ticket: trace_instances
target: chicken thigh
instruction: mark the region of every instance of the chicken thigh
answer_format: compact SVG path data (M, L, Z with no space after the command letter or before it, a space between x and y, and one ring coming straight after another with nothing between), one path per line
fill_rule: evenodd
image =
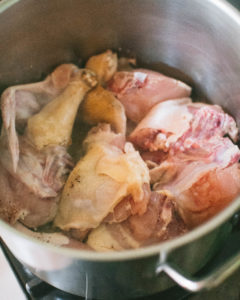
M138 152L134 150L132 144L126 143L123 135L112 132L108 124L103 124L91 130L84 143L86 153L77 164L71 173L65 185L62 195L57 215L54 222L56 226L64 230L77 229L84 231L92 228L96 228L109 214L114 212L119 203L127 198L127 205L125 206L130 208L131 214L143 214L146 210L150 194L149 179L149 173L147 167L141 158Z

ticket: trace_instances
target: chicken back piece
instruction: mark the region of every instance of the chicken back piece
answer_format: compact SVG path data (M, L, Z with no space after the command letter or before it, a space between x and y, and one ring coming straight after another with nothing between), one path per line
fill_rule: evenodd
M112 132L109 124L101 124L90 131L84 143L86 154L82 157L69 176L64 188L59 206L58 212L54 222L56 226L66 231L73 229L84 231L88 229L97 227L104 219L108 214L113 213L118 204L127 197L131 210L131 214L143 214L146 210L150 195L149 180L149 172L147 167L141 158L138 152L134 150L132 144L126 143L123 135ZM126 213L125 217L128 217L129 213ZM109 218L113 221L113 217Z
M217 213L238 195L240 191L240 174L239 163L240 153L239 149L229 138L223 136L227 135L236 141L238 132L235 122L232 117L224 113L219 106L200 103L193 103L188 99L168 101L156 105L139 124L132 134L130 135L130 139L135 145L144 150L143 154L150 169L150 175L154 190L163 191L168 191L174 198L177 204L177 208L187 225L193 227L205 221ZM173 126L171 120L176 120Z
M191 87L180 81L157 72L143 69L136 69L129 72L124 71L116 72L108 84L108 88L117 98L124 105L127 117L131 120L137 123L141 120L154 105L160 102L171 99L175 99L189 96L191 92Z
M9 197L1 199L0 216L12 223L16 222L18 219L28 227L37 227L53 220L55 216L60 192L66 180L66 176L72 168L71 158L67 152L66 147L70 138L73 124L80 103L87 91L97 84L96 77L91 71L83 70L76 70L75 74L69 82L64 91L49 102L36 114L29 118L32 122L27 124L24 135L21 136L16 133L16 138L18 145L18 153L13 156L8 147L11 143L5 126L0 141L0 146L1 152L0 161L3 168L2 172L8 173L5 190ZM9 181L15 182L14 187ZM49 120L44 122L45 118ZM61 130L63 126L65 131ZM57 130L57 129L59 129L59 136ZM50 118L47 117L51 114Z
M163 194L159 194L153 191L146 211L142 216L137 215L131 216L125 221L121 223L107 224L102 224L91 232L88 237L87 244L96 251L106 252L109 251L118 251L146 246L152 244L171 239L187 232L186 226L181 219L176 210L174 202Z

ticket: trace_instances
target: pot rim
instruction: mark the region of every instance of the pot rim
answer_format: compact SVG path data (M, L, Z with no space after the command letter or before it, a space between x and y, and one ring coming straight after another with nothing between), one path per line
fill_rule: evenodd
M110 261L108 262L145 258L154 255L162 255L170 253L171 251L195 240L214 230L228 220L236 211L240 209L240 196L234 200L232 204L227 207L217 215L210 220L194 229L186 233L181 236L161 243L139 248L121 251L103 252L97 252L93 251L70 248L63 247L45 243L18 230L13 227L0 219L0 229L2 228L9 232L12 235L16 235L20 238L22 238L31 243L38 244L42 249L45 248L55 253L77 259L92 261L97 261L101 262Z
M66 256L77 259L90 261L109 262L146 258L153 255L162 255L193 241L212 231L229 219L240 207L240 195L233 202L214 217L205 223L179 237L161 243L140 248L114 252L99 252L69 248L56 246L42 242L19 231L0 219L0 229L2 228L7 231L12 235L16 235L30 243L37 244L43 249L49 250L57 254ZM210 4L215 6L226 14L235 22L240 26L240 14L238 10L224 0L207 0ZM0 14L16 3L21 0L3 0L0 4Z

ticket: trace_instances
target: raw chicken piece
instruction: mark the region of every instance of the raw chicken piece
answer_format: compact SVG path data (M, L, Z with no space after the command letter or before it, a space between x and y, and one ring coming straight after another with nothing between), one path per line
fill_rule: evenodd
M17 222L14 226L14 228L29 236L38 240L44 243L50 243L58 247L62 247L73 248L81 250L92 250L89 246L85 244L70 238L62 233L58 232L47 233L43 232L38 232L30 230L21 224L22 223Z
M83 103L81 107L81 116L86 123L95 125L99 123L109 123L112 127L116 133L122 133L124 136L126 133L126 117L125 113L124 108L120 101L115 98L112 93L108 91L99 85L99 86L89 93Z
M148 152L143 152L143 156L150 169L150 175L154 190L163 191L168 191L172 196L182 217L188 226L195 226L210 218L218 212L237 196L240 191L239 168L240 150L228 137L224 137L227 133L233 140L237 139L238 132L235 121L229 115L225 114L219 106L200 103L192 103L187 99L167 101L156 105L152 109L131 134L130 139L134 144ZM230 190L228 180L233 183Z
M84 143L86 153L76 166L70 175L65 185L62 195L57 215L54 224L64 230L77 229L83 231L88 229L97 227L109 213L113 212L115 207L126 197L131 195L130 201L132 214L143 214L146 210L150 194L146 192L146 184L149 190L149 176L148 169L138 153L130 143L125 143L125 139L122 135L111 132L109 125L105 124L93 129L89 134Z
M50 145L59 145L68 146L71 142L71 137L73 125L77 112L79 106L88 91L92 88L96 86L97 82L95 74L90 71L82 68L71 81L61 94L50 102L38 113L29 118L28 121L26 133L28 138L38 150Z
M1 106L3 122L2 135L5 134L8 136L9 146L13 161L14 169L16 170L19 154L18 136L16 131L24 131L28 118L42 110L40 109L62 92L78 71L77 67L71 64L63 64L56 68L45 80L41 82L10 87L4 91L1 97Z
M99 82L104 85L107 81L109 81L117 70L118 61L117 56L117 55L110 50L107 50L107 51L101 54L94 56L90 57L88 61L87 62L85 67L93 71L97 74Z
M113 211L106 216L103 221L104 222L112 224L113 223L119 223L125 220L130 216L136 214L140 210L142 210L142 204L140 201L139 204L135 203L132 195L127 195L129 196L124 197L115 207ZM144 183L142 187L143 193L145 194L143 197L144 199L148 199L150 194L150 188L148 183Z
M224 169L217 168L213 171L209 171L197 180L192 186L187 189L178 190L174 188L173 193L178 205L178 209L184 221L191 227L201 224L215 215L225 207L240 194L240 165L236 163L231 166Z
M8 172L18 180L26 185L36 195L43 197L55 197L64 185L66 178L73 166L70 155L66 152L66 148L58 145L48 147L41 151L38 150L29 143L27 139L21 136L19 137L20 147L20 155L18 167L16 171L14 171L11 160L11 157L7 145L3 138L0 141L1 154L0 159L1 163Z
M166 152L171 148L174 143L189 129L191 120L192 120L193 116L188 109L188 105L192 103L190 98L184 98L180 99L174 100L169 100L155 105L137 126L134 131L130 134L129 139L131 141L137 146L143 150L154 151L162 150Z
M137 123L141 120L154 105L160 102L171 99L176 99L189 96L191 92L191 88L183 82L166 76L160 73L143 69L136 69L130 72L124 72L124 71L115 73L112 80L108 84L109 90L121 101L125 108L127 117Z
M14 183L13 187L7 182L5 189L7 194L10 194L9 199L2 199L0 211L4 219L13 223L20 219L20 221L29 227L37 227L53 220L55 216L60 193L68 175L73 166L71 161L71 157L67 152L66 146L71 135L73 123L80 103L84 96L91 88L97 84L95 74L88 70L79 70L75 67L74 76L69 80L69 75L61 73L56 79L53 75L52 80L59 80L57 86L65 86L66 81L69 83L61 94L54 98L35 115L28 120L27 130L23 136L18 136L15 131L15 136L18 146L18 152L12 157L13 152L9 152L8 145L12 146L10 136L6 135L8 129L4 128L0 141L0 146L1 152L0 161L5 171L7 178L11 178ZM5 106L5 117L9 114ZM11 130L15 129L14 125Z
M159 176L158 180L154 185L154 190L160 191L167 191L175 201L179 212L186 224L190 227L194 227L209 219L221 210L235 198L240 192L240 170L238 162L240 156L240 152L234 154L235 159L235 163L232 157L229 160L229 166L219 164L218 162L207 163L202 160L188 161L182 162L180 158L175 157L170 160L163 163L169 163L169 168L164 170L164 176L168 176L168 181L161 178L161 164L155 171ZM172 169L173 167L175 172L171 178Z
M8 148L2 137L0 146L1 152L0 160L1 164L0 170L1 174L0 185L1 192L0 203L0 216L5 220L13 224L19 219L23 223L27 226L34 228L40 226L53 220L56 214L57 208L57 204L59 200L59 194L65 182L67 175L72 168L72 164L70 156L66 152L66 148L59 146L49 147L41 152L38 151L22 137L19 138L20 144L20 157L18 167L15 173L13 169L11 158Z
M0 187L1 191L0 200L0 217L5 221L13 225L18 219L27 226L33 228L43 225L51 221L55 217L57 209L57 203L59 199L58 197L47 197L43 198L39 196L34 194L31 189L24 184L13 176L0 164Z
M102 224L90 233L87 240L87 244L96 251L117 251L134 248L137 248L169 239L173 238L187 232L187 229L183 222L177 214L174 204L171 200L164 195L153 192L150 199L147 210L142 216L135 215L128 218L125 222L116 224Z
M156 151L161 150L167 152L171 149L179 148L183 151L185 149L196 148L198 143L216 135L223 136L227 134L235 141L237 140L238 132L235 121L228 115L217 105L209 105L202 103L192 103L190 98L181 98L183 99L165 101L154 106L130 135L129 140L139 147L144 150Z

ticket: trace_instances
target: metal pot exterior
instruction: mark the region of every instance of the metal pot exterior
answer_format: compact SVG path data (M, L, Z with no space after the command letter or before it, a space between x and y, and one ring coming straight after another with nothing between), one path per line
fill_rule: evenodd
M95 299L125 299L133 297L145 296L159 292L171 287L175 284L165 273L161 272L157 275L156 271L162 260L164 260L163 251L150 256L130 259L126 258L125 260L99 261L93 259L81 259L62 253L58 253L52 249L47 249L42 245L31 241L21 236L17 236L15 232L10 232L1 228L1 235L14 255L30 269L35 274L43 280L58 288L70 293ZM230 223L227 223L197 240L172 250L171 253L167 253L167 260L185 272L193 275L209 261L219 248L227 236L231 227Z
M36 1L32 0L12 1L5 1L0 6L0 91L10 85L35 81L39 80L57 65L64 62L78 63L80 58L84 60L91 55L109 48L115 50L123 49L127 53L134 54L144 65L185 80L194 87L194 94L204 94L214 103L221 105L236 118L238 125L240 125L240 87L239 83L240 65L239 51L240 47L240 18L237 12L222 0L131 0L92 0L80 1L48 0ZM213 256L228 232L230 223L224 223L240 207L240 199L237 199L230 209L223 213L223 218L218 218L208 226L196 231L196 239L192 233L185 239L177 239L168 244L153 248L148 253L129 251L112 258L91 254L76 254L36 242L16 232L0 221L0 234L14 255L25 264L38 276L47 282L63 290L82 296L88 294L88 298L110 299L143 296L161 291L173 285L173 281L162 272L157 273L158 266L166 260L171 261L190 274L196 273ZM5 10L10 2L17 2Z

